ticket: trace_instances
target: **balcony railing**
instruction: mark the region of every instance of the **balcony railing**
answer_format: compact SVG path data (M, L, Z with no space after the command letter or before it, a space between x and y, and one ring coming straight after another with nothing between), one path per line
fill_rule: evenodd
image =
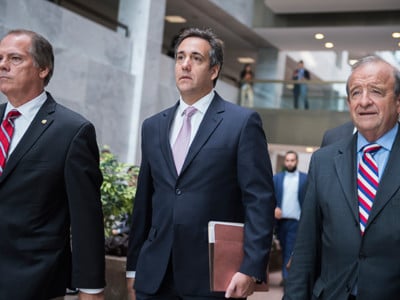
M250 94L247 94L245 90L246 86L242 87L239 94L240 104L244 106L251 106L261 108L294 109L294 93L295 85L300 83L299 82L290 80L286 81L282 80L253 80L251 86L253 94L253 98L251 99L251 91L247 90ZM347 111L348 110L347 106L346 81L310 81L301 82L307 90L308 109L313 110ZM303 100L300 97L298 109L304 109Z

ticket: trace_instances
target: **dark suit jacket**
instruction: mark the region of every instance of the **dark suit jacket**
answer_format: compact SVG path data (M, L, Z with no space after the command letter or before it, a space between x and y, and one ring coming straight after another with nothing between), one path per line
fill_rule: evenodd
M47 299L65 294L65 288L71 285L84 288L104 288L104 242L102 213L99 190L102 179L98 166L99 154L93 125L79 115L56 103L48 93L48 97L10 157L0 178L0 275L0 299L16 299L20 300ZM70 227L72 227L72 243L73 251L71 257L70 236ZM0 106L0 116L4 116L5 104Z
M350 137L353 134L354 130L354 125L352 121L349 121L337 127L328 130L324 133L321 145L321 147L334 143L344 138Z
M135 288L141 292L154 293L159 289L171 258L175 282L180 292L185 295L210 295L208 252L208 224L209 220L239 222L245 222L245 257L240 268L241 272L265 281L265 271L272 239L274 200L271 166L265 137L259 115L252 111L224 101L216 94L207 111L191 146L179 177L175 168L169 139L171 126L177 106L168 109L144 121L142 131L142 159L130 233L127 270L136 270Z
M286 172L278 172L273 178L274 185L277 204L277 207L281 208L282 203L283 191L283 183ZM300 207L302 206L304 200L306 188L307 174L302 172L299 172L299 179L298 196Z
M400 130L396 138L380 183L371 213L363 236L360 235L357 193L357 168L356 145L357 135L320 149L312 157L308 177L308 185L302 212L293 259L286 287L284 300L332 299L346 299L357 282L358 292L356 300L399 299L400 291L400 258L399 254L400 244Z

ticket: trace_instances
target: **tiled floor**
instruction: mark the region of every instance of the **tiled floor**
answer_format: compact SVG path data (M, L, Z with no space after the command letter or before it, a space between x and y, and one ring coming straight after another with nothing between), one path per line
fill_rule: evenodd
M280 270L276 272L273 272L269 274L270 285L269 290L268 292L257 292L248 298L248 300L282 300L283 294L283 288L279 286L280 283L282 279Z

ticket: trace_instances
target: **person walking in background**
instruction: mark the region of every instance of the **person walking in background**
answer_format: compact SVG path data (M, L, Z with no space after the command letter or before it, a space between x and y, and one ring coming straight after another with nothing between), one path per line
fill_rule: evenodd
M294 70L293 74L292 79L296 81L299 81L299 83L295 83L293 91L294 95L294 108L296 109L300 108L300 106L304 105L304 109L308 109L309 108L308 97L308 87L307 83L303 83L306 81L304 80L310 80L310 74L308 70L304 68L304 63L301 59L297 64L297 68Z
M253 88L252 84L253 78L252 72L246 72L244 76L242 83L241 81L240 96L240 103L242 106L249 107L254 107L254 95Z
M102 181L102 176L99 166L99 152L93 125L81 116L57 103L44 88L52 77L54 65L54 58L52 46L45 38L34 32L26 30L14 30L7 33L0 41L0 90L7 98L7 103L0 105L1 126L0 137L0 270L2 275L0 279L0 299L37 300L44 300L64 295L69 286L80 288L80 299L103 299L103 289L105 285L104 238L103 218L100 197L100 188ZM72 228L72 252L71 254L70 228Z
M222 43L210 29L189 28L183 32L177 40L175 56L175 77L180 99L175 105L145 120L142 126L142 157L131 227L127 263L128 278L127 283L131 299L171 299L196 300L235 298L245 298L253 293L256 282L266 282L266 269L272 240L275 202L271 166L266 139L259 115L255 112L223 100L214 90L223 62L223 52ZM240 269L233 276L226 293L210 292L210 285L207 230L209 221L244 222L244 257Z
M400 292L400 258L398 254L400 247L400 224L399 220L400 210L400 136L398 118L400 111L400 73L396 68L377 56L368 56L361 59L352 66L352 71L347 83L347 101L353 123L357 129L357 133L331 145L320 149L313 154L309 168L307 190L305 198L291 267L285 289L285 300L300 300L319 299L326 300L349 299L365 300L386 299L398 299Z
M277 220L277 235L282 251L282 286L285 283L288 275L287 265L292 254L296 238L296 235L301 212L301 207L304 199L306 186L307 174L304 173L297 170L298 160L298 154L292 150L285 153L284 166L284 171L277 173L273 178L277 202L277 206L275 209L275 217Z

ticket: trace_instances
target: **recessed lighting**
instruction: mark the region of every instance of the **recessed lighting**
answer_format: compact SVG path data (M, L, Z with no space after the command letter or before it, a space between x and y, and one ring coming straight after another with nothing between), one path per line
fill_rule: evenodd
M325 42L325 48L333 48L334 46L335 45L331 42L327 42L326 44Z
M307 153L311 153L314 152L314 148L312 147L306 147L306 149L305 149Z
M167 15L169 16L165 16L165 20L170 23L186 23L187 21L186 19L180 16L176 15Z
M249 57L238 57L238 61L241 63L247 64L251 64L255 62L255 60L253 58Z
M351 66L355 64L358 60L356 59L350 59L349 61L349 65L351 65Z
M320 40L324 39L325 35L324 37L324 34L320 33L317 33L314 35L315 39Z
M400 38L400 32L393 32L392 35L393 38Z

